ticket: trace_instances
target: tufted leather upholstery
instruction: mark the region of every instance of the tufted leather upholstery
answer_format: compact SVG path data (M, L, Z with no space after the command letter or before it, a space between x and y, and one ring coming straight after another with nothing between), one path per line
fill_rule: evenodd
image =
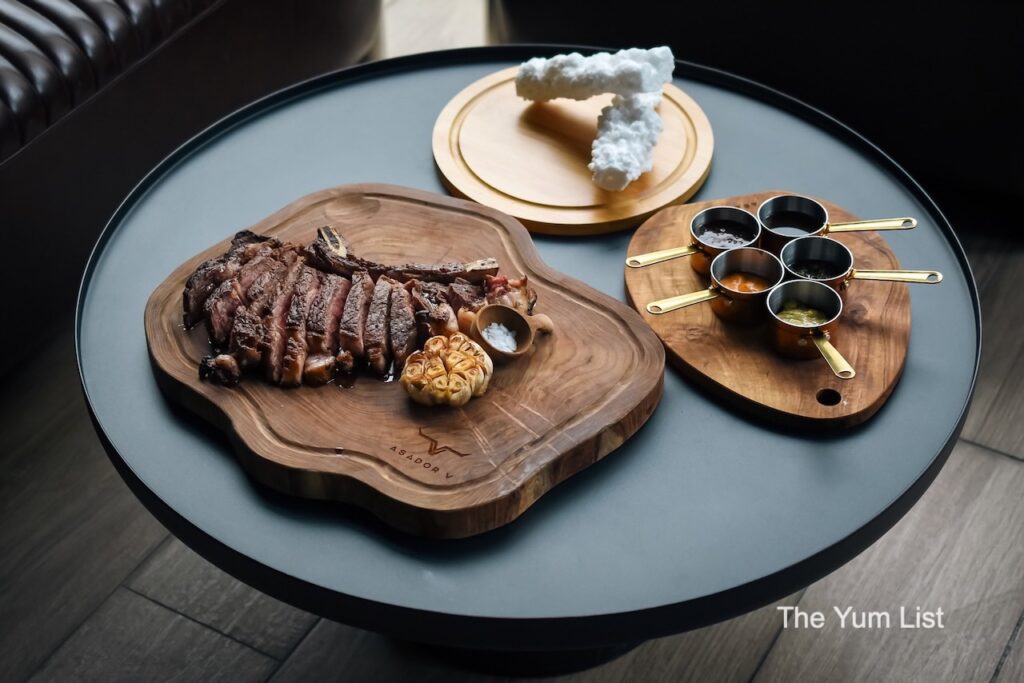
M150 52L212 4L212 0L0 0L0 124L0 160L11 154L95 93L119 74Z
M378 43L381 0L0 0L0 226L23 254L46 254L46 277L39 277L38 258L17 258L0 270L0 290L17 289L32 280L31 296L10 297L0 309L0 330L31 319L34 344L25 345L22 335L0 335L0 375L16 365L60 325L71 311L84 263L100 231L125 195L157 162L195 134L237 108L285 86L366 58Z

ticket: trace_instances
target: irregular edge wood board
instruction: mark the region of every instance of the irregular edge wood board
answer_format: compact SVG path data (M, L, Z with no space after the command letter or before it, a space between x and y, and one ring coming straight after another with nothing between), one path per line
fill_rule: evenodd
M664 191L639 201L641 209L633 211L618 210L602 218L598 217L599 209L561 208L535 204L492 187L477 176L460 154L452 153L451 130L464 115L465 107L484 92L514 76L518 67L511 67L485 76L469 85L453 97L437 116L432 133L432 146L436 169L443 184L455 196L472 200L514 216L531 232L562 236L586 236L610 233L635 227L658 210L668 206L685 202L701 188L711 171L714 146L714 137L710 122L703 110L690 96L671 82L666 85L664 97L670 100L685 113L696 140L693 160L673 186L681 188L672 195Z
M409 488L393 490L391 496L374 485L388 486L385 480L376 481L363 470L357 476L293 466L253 449L237 427L234 416L203 392L211 387L199 381L196 367L177 367L179 378L163 367L166 344L155 344L169 315L177 316L173 324L180 328L180 295L185 279L199 261L225 252L228 238L179 266L151 295L144 310L147 345L159 388L173 401L182 404L228 435L243 467L253 478L275 489L305 498L335 500L363 507L388 524L409 533L437 538L458 538L474 535L510 523L555 485L614 451L646 422L661 399L664 374L664 349L655 335L628 306L543 264L527 231L515 219L478 204L411 189L381 184L361 184L337 187L307 195L249 228L258 233L274 232L307 207L349 193L397 197L442 209L473 214L504 230L531 280L566 289L617 316L638 340L639 349L648 361L638 376L624 388L620 399L602 424L589 424L572 447L526 467L517 461L515 471L523 477L511 487L504 468L499 492L486 501L461 507L443 499L445 495L424 485L417 495L409 495ZM179 305L167 308L171 298ZM396 385L387 389L401 391Z
M896 352L894 356L885 358L871 357L871 365L854 362L858 377L848 381L836 379L822 360L792 361L767 353L764 362L806 369L820 379L819 388L833 388L841 393L855 382L862 381L879 372L881 386L866 399L844 411L817 405L815 414L800 413L767 404L743 393L700 370L665 338L669 327L680 322L672 313L654 316L643 308L651 300L680 292L661 291L651 292L650 281L660 273L663 279L672 267L678 279L701 281L692 290L708 285L692 271L686 257L640 269L624 267L627 299L665 343L668 363L716 399L748 416L779 427L826 431L850 428L863 423L876 414L894 390L904 369L911 327L910 297L905 284L854 282L847 297L846 308L849 313L860 301L884 302L874 314L884 323L875 334L884 336L883 349ZM755 213L758 205L767 198L791 192L777 190L669 207L656 213L637 229L628 248L629 256L674 246L681 246L689 242L688 226L690 217L706 207L723 205L738 206ZM899 268L900 264L883 238L874 232L836 234L837 239L851 248L860 266L867 268ZM718 334L722 327L705 304L698 304L705 309L693 326ZM829 202L818 199L825 205L833 222L855 220L856 216ZM840 349L852 357L857 352L842 342L852 335L852 315L843 321ZM883 263L864 263L866 253L873 259L884 259ZM866 328L859 319L857 333ZM729 331L741 329L730 325Z

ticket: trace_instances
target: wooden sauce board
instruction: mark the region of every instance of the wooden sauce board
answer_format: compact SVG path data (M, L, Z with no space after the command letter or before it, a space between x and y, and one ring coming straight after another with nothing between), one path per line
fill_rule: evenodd
M656 336L629 307L543 264L527 232L516 220L473 203L390 185L346 185L308 195L253 226L252 231L301 244L309 244L319 226L332 225L349 240L356 255L386 263L468 261L489 256L497 259L504 275L526 274L538 295L537 313L547 313L555 321L555 334L540 338L531 356L495 369L488 393L459 408L414 405L400 385L360 372L351 386L281 388L249 375L234 389L198 380L198 362L211 351L204 325L186 332L182 324L181 300L185 279L202 260L225 252L228 239L182 264L152 293L145 310L145 327L154 371L164 392L230 434L243 467L260 482L296 496L343 501L367 508L389 524L412 533L435 537L466 537L509 523L555 485L610 453L642 426L654 410L662 394L664 351Z
M612 95L601 95L582 101L563 99L531 104L515 94L516 66L485 77L466 87L447 104L435 122L432 139L434 157L444 183L453 194L479 202L518 218L532 232L562 235L590 235L631 228L658 209L687 200L701 187L710 170L714 144L711 126L699 104L672 83L665 85L658 111L665 127L653 152L653 168L620 192L605 191L593 184L588 168L600 110L611 103Z
M872 417L891 394L904 368L911 325L910 299L906 284L887 282L853 281L847 291L836 346L855 369L858 375L849 381L835 377L823 359L793 360L777 355L769 345L767 324L750 328L722 323L706 303L659 315L649 314L644 307L651 301L706 288L710 282L692 269L686 257L642 268L625 268L625 284L630 301L665 344L668 361L696 384L746 413L775 424L830 429L851 427ZM755 214L761 201L785 192L774 191L671 207L658 212L639 227L627 248L630 256L689 244L689 222L696 213L711 206L725 205L741 207ZM857 268L868 269L899 269L899 262L883 238L877 232L851 232L832 236L852 250ZM858 217L829 202L823 201L833 222L853 221Z

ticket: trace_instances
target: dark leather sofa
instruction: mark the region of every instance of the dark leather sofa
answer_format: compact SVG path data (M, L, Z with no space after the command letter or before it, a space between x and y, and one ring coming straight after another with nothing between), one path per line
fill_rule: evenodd
M100 231L125 195L159 160L196 133L242 105L289 84L366 58L378 44L381 4L378 0L73 0L0 0L0 220L9 254L0 275L4 292L0 372L6 371L36 349L71 313L85 260Z
M880 146L917 177L953 217L954 225L985 223L986 207L1003 207L1024 195L1024 89L1024 54L1019 33L1024 23L1024 3L988 0L977 3L926 3L899 1L886 3L772 2L666 2L634 0L623 5L566 0L489 0L489 31L492 42L563 43L614 47L670 45L678 58L730 71L776 88L830 113Z

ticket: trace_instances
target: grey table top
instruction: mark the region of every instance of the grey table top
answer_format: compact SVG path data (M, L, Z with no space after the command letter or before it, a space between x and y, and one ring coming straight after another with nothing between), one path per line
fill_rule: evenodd
M444 193L432 160L430 140L433 121L450 97L484 74L515 64L530 53L507 48L442 54L340 73L266 102L203 135L152 174L117 213L93 256L79 301L78 343L82 380L99 431L123 474L165 522L217 563L219 554L246 560L225 568L261 588L312 609L322 600L327 615L384 630L402 618L472 623L480 641L545 621L584 624L591 618L614 617L639 638L720 619L769 601L840 565L894 523L931 481L956 436L972 391L980 342L976 295L963 254L932 206L878 157L818 125L715 80L681 66L675 83L701 104L713 126L716 142L713 171L694 201L781 187L827 198L865 217L916 215L919 229L886 235L903 266L935 268L946 274L941 286L911 288L913 328L904 376L886 405L864 427L833 436L794 434L750 422L709 399L668 369L663 401L646 427L607 459L556 488L511 526L465 541L428 542L394 533L347 508L297 500L268 492L249 480L235 461L227 439L164 401L149 366L142 322L145 299L170 271L197 252L313 190L346 183L381 181ZM622 265L630 232L597 239L535 238L541 255L552 266L624 300ZM563 641L576 644L626 638L625 632ZM435 632L422 639L445 641Z

